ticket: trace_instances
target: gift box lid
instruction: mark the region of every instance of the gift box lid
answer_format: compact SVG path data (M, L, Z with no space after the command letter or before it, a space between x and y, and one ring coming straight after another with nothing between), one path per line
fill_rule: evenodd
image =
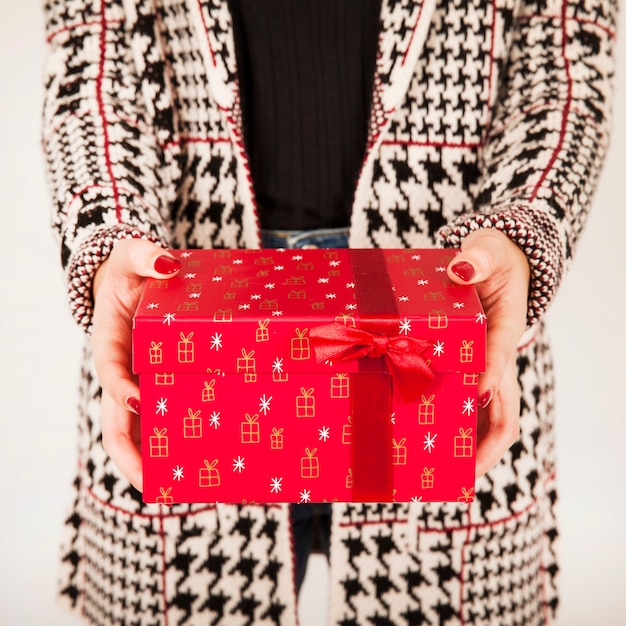
M484 370L486 317L474 287L457 285L447 278L446 267L456 253L450 250L314 249L219 250L173 250L183 266L178 275L168 280L148 279L133 321L133 368L136 373L193 372L245 373L250 366L257 372L328 372L329 361L319 347L328 329L366 329L379 338L422 340L428 344L421 354L433 372L479 372ZM342 361L340 369L345 372L358 371L358 358Z

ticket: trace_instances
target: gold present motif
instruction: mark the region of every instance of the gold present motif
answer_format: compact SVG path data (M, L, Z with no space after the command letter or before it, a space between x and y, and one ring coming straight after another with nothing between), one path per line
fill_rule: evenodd
M217 468L218 463L218 459L213 460L210 464L206 458L204 462L205 467L200 468L199 473L199 487L218 487L221 483L221 479L219 471Z
M473 501L475 496L474 493L474 488L469 488L462 487L462 495L457 498L457 502L469 503Z
M167 428L159 429L154 427L154 435L150 436L149 441L150 456L154 458L160 458L167 457L169 453L169 443L167 434Z
M149 350L149 361L151 365L161 364L163 360L162 342L156 342L152 341Z
M289 286L299 286L306 285L306 281L304 277L302 276L292 276L288 278L287 278L285 282L282 284Z
M201 395L202 402L211 402L215 401L215 389L214 389L216 381L214 378L210 381L204 381L204 386L202 390L202 397Z
M454 437L454 457L466 458L472 456L473 448L472 428L468 429L459 428L459 435Z
M202 428L201 413L199 410L194 413L190 407L188 410L188 415L183 418L183 438L202 438Z
M251 416L246 412L245 419L241 424L241 444L256 444L260 443L260 425L258 421L259 417L258 414Z
M258 320L258 327L255 334L255 339L257 343L269 341L270 337L269 336L269 330L268 328L270 319L263 320Z
M280 428L273 427L270 437L270 445L271 449L276 450L283 449L284 445L284 429Z
M305 452L306 456L301 457L301 478L306 479L315 479L319 477L320 469L319 459L315 456L317 452L317 448L311 449L305 447Z
M296 328L295 331L297 336L291 339L291 360L307 360L311 357L310 340L306 336L308 329L306 328L302 330Z
M192 363L195 359L195 347L192 338L194 333L192 332L186 336L181 331L180 336L180 340L178 343L178 363Z
M342 445L352 445L353 428L352 421L352 416L348 416L348 423L343 425L342 430Z
M463 385L466 386L474 386L478 384L478 373L464 373L463 378Z
M314 388L306 389L302 386L301 391L301 395L296 396L296 418L311 418L315 416L315 403Z
M304 300L307 298L306 291L304 290L292 290L288 292L287 299L292 300Z
M460 350L460 363L471 363L473 360L473 355L474 354L473 343L475 342L471 341L463 340Z
M350 379L347 373L339 373L331 377L330 384L330 398L348 398L350 395Z
M422 489L432 489L434 486L434 474L435 468L430 468L424 467L423 472L421 476L421 485Z
M447 328L448 324L448 319L445 311L441 310L434 310L429 313L428 320L428 327L432 329L443 329Z
M169 386L174 385L175 382L174 373L155 373L155 386Z
M353 472L352 468L348 468L348 473L346 476L345 485L347 489L352 489L353 487Z
M406 465L407 461L407 455L406 438L402 438L399 442L392 438L392 444L393 448L392 453L392 465Z
M256 360L254 357L255 351L253 350L249 352L244 348L242 348L242 357L237 359L237 373L244 374L244 383L251 383L256 382L257 378L256 369Z
M435 412L435 406L433 402L435 397L434 393L428 398L422 394L422 401L418 407L418 423L421 425L430 425L434 424Z
M356 327L356 323L354 317L347 314L340 314L342 315L335 316L335 321L341 323L343 323L345 326L354 328Z
M217 309L213 316L213 322L232 322L233 317L233 313L232 309Z
M403 272L404 276L411 277L421 277L425 274L424 273L423 269L419 267L412 267L405 269Z
M231 289L232 288L248 288L249 282L247 278L243 278L241 279L233 279L230 284Z
M426 292L424 295L424 300L429 301L440 301L445 300L445 297L441 291L429 291L431 292Z
M156 498L155 502L158 504L162 504L166 506L173 506L173 498L171 495L172 487L166 489L162 486L160 489L160 495Z
M273 311L278 310L278 300L274 299L266 299L261 302L260 301L259 308L261 310L269 310Z

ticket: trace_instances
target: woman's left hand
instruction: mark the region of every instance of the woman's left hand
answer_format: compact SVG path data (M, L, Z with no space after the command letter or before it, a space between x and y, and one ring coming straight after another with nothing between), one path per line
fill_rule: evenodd
M477 290L487 317L486 370L479 378L478 393L479 402L476 468L477 476L482 475L498 462L519 436L520 393L517 378L516 356L518 346L526 327L530 270L526 256L518 246L503 233L495 229L482 229L471 233L463 240L460 253L450 262L447 271L450 279L459 284L474 284Z

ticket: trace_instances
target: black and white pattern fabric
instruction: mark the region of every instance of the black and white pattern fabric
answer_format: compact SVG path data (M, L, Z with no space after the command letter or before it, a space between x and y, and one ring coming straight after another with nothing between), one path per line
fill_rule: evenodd
M500 624L523 626L549 623L557 605L556 576L558 570L555 549L557 534L555 508L556 500L554 446L552 422L553 392L552 367L549 350L543 337L538 336L531 344L520 349L518 356L522 394L521 437L496 467L476 483L476 500L471 505L433 504L335 505L331 542L331 602L335 623L345 626L371 623L397 625L430 624Z
M528 315L535 339L520 349L518 361L522 398L521 437L500 463L478 482L472 504L334 505L331 547L331 624L341 625L464 624L529 625L550 623L557 606L556 505L551 362L541 320L571 259L584 223L608 141L617 1L613 0L452 0L384 0L367 153L356 188L350 229L351 247L404 247L457 246L471 230L488 227L502 230L526 252L533 272ZM43 136L54 209L52 223L59 239L72 313L88 332L92 314L91 287L94 273L120 237L142 237L172 247L260 247L259 223L242 133L231 20L225 0L45 0L47 57ZM66 604L92 624L230 625L297 624L290 529L287 507L176 505L170 509L144 504L108 459L101 445L98 386L88 351L85 356L80 397L78 471L64 537L60 592Z

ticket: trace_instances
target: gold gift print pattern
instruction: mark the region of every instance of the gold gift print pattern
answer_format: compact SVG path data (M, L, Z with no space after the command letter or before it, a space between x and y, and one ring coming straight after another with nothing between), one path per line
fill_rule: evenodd
M157 429L159 428L154 428L154 433L150 438L149 442L150 454L151 457L167 457L169 452L169 442L167 434L167 428Z
M296 418L311 418L315 417L315 403L314 388L307 389L302 387L298 396L296 396Z
M187 335L181 332L180 335L180 339L178 343L178 363L193 363L195 359L195 345L192 338L195 333L191 332Z
M317 448L309 449L311 448L305 448L305 456L301 457L301 473L300 471L301 478L308 479L314 479L319 478L320 472L320 465L319 458L316 456L317 452Z
M160 289L152 287L150 278L138 310L146 313L144 322L135 316L140 339L133 351L133 361L140 361L141 415L144 467L144 497L150 502L294 502L351 501L361 493L369 477L354 460L362 450L366 455L373 434L385 448L381 457L390 470L388 498L402 502L468 499L472 485L474 465L476 388L484 354L484 317L468 295L469 291L445 282L445 274L423 261L431 254L407 250L382 251L391 288L386 295L368 280L369 265L358 274L351 258L359 255L352 250L255 251L251 250L174 250L184 268ZM406 405L395 392L396 382L386 373L391 396L388 401L379 402L380 373L391 371L383 358L323 358L316 326L331 325L350 342L353 328L366 330L369 325L404 335L433 343L421 356L435 375L435 382ZM363 291L380 295L384 310L372 314ZM382 465L375 465L371 475L384 476ZM158 409L161 399L168 411Z
M310 339L306 336L308 332L308 328L303 329L295 328L296 337L291 338L291 359L299 361L310 359L311 354Z
M190 407L188 413L183 419L183 438L202 438L202 426L201 413L199 410L194 413Z
M244 420L241 424L241 444L260 444L260 433L259 414L251 415L247 412Z
M218 487L221 483L221 478L219 470L217 467L219 460L215 459L210 462L205 459L204 462L204 467L201 467L199 471L199 481L198 483L200 488Z

